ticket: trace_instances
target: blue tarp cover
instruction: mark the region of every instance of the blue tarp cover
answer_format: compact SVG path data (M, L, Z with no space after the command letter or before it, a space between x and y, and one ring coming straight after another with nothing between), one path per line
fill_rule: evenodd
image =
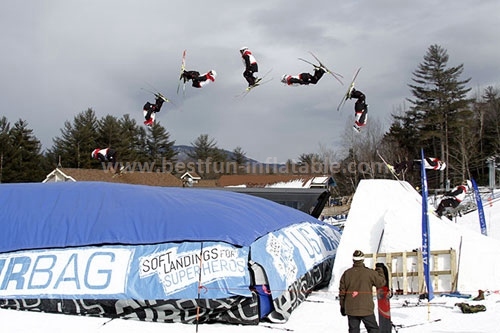
M26 249L34 249L107 244L149 244L188 241L220 241L240 246L248 246L257 239L271 231L304 221L324 224L315 218L298 210L250 195L220 190L164 187L158 187L100 182L66 182L58 183L0 184L0 253Z

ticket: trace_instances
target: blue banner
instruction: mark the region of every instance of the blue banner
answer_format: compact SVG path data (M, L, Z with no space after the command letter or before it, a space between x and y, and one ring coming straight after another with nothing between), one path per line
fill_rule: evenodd
M303 276L314 267L329 258L336 255L337 248L340 241L340 234L331 227L326 225L315 224L304 222L267 234L255 242L251 247L251 259L263 266L267 274L269 284L273 298L277 297L284 292L297 280Z
M421 172L422 194L422 256L425 282L427 287L428 293L428 301L432 300L434 297L433 292L433 288L430 279L430 233L428 213L428 190L425 163L421 162ZM424 161L425 159L424 152L421 148L421 160Z
M155 300L156 299L190 299L197 298L201 270L201 287L200 298L218 299L237 295L251 296L250 286L250 277L247 265L249 251L249 247L238 247L222 242L204 242L200 252L200 242L184 242L182 243L167 243L151 245L83 247L75 248L37 250L0 254L0 298L53 298L70 299L74 298Z
M474 194L477 206L477 209L479 217L480 229L482 234L486 236L487 236L487 230L484 212L482 201L479 190L476 183L474 179L471 179L472 184L473 186Z

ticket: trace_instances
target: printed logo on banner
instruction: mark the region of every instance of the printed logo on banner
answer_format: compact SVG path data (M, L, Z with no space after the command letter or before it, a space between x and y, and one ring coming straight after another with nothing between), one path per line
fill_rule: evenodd
M200 247L192 243L169 248L168 250L154 253L140 258L139 271L140 278L145 278L156 274L157 275L166 295L169 295L181 291L194 283L198 283L200 275L200 260L202 268L201 276L203 285L215 281L221 279L225 280L232 277L245 277L246 273L246 253L241 253L241 249L220 244L204 247L201 251L200 257Z
M289 239L282 234L275 236L274 234L270 233L267 240L266 247L266 251L270 254L273 259L273 263L281 279L287 282L293 282L296 277L298 272L297 265L294 259L294 247L292 243Z
M300 253L300 257L304 263L305 267L307 270L313 267L325 258L335 254L338 244L331 241L336 238L331 228L322 226L314 226L308 223L304 223L291 228L284 229L283 231L293 245Z
M129 249L105 248L88 248L82 249L47 250L28 251L0 256L0 297L25 296L39 297L40 295L54 297L65 295L106 295L123 293L125 289L126 278L130 261L133 251Z
M253 243L251 247L252 259L262 265L268 274L269 283L272 290L286 290L290 285L309 271L315 266L319 264L328 258L335 256L340 240L340 234L328 226L320 225L304 222L270 233Z

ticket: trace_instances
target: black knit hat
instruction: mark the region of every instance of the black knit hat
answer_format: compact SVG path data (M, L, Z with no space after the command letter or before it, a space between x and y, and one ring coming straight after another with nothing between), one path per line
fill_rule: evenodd
M363 252L359 250L355 250L353 254L353 261L363 261L364 259L364 254Z

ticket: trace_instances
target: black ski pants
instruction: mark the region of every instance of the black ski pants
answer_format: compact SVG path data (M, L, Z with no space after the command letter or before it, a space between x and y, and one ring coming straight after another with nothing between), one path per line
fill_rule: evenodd
M255 84L256 78L254 77L254 73L257 72L258 72L258 67L257 63L254 63L252 64L246 68L243 74L244 77L250 85L251 85Z
M360 324L362 321L368 333L378 333L379 331L379 327L374 314L366 316L352 316L348 315L348 319L349 333L360 333Z

